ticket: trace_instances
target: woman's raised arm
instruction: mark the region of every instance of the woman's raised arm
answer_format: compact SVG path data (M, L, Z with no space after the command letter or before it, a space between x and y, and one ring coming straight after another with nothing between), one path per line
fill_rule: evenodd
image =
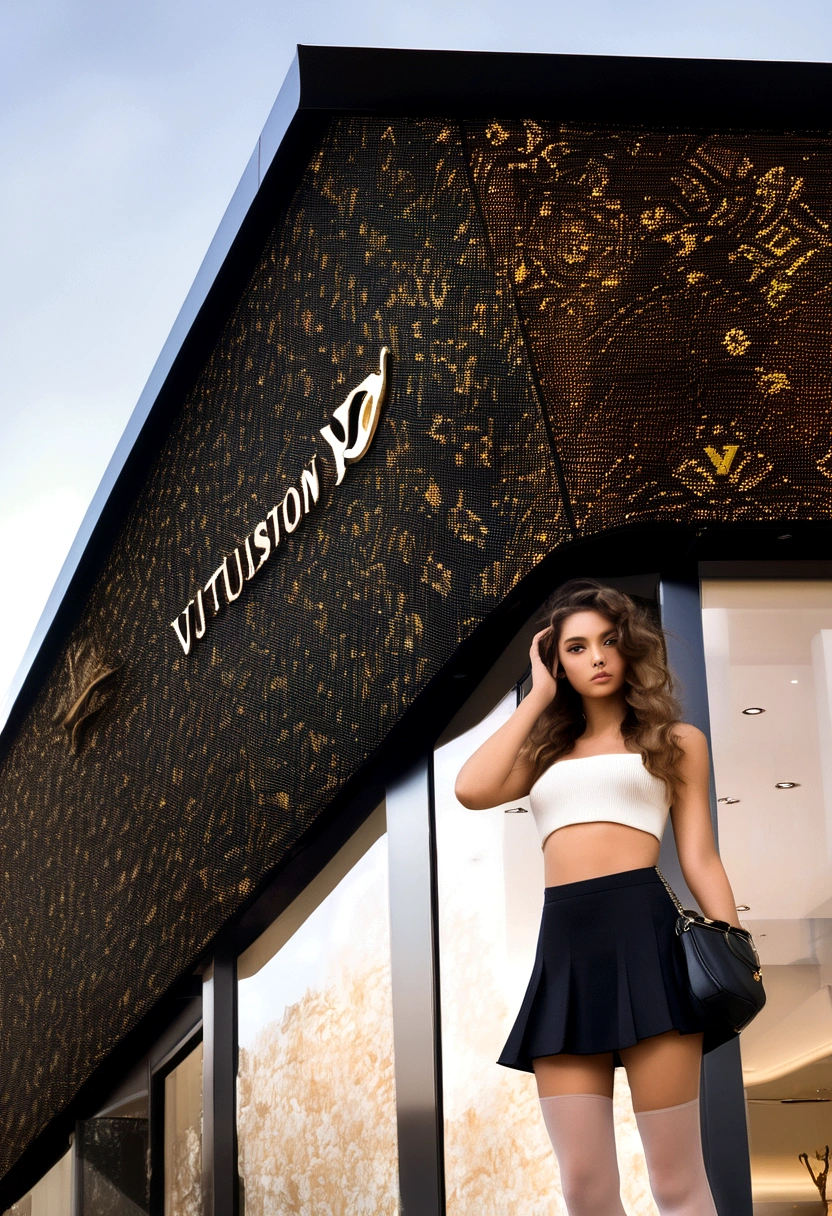
M520 752L539 716L553 700L557 690L557 681L540 658L538 643L549 630L544 630L535 635L530 650L533 686L509 719L469 757L459 772L455 786L456 798L469 809L486 809L527 795L535 776L530 765L517 762Z

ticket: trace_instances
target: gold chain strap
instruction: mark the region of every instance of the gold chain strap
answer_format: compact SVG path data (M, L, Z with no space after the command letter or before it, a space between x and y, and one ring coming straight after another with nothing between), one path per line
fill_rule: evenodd
M678 912L682 915L686 915L685 910L664 876L658 866L654 867L664 886L668 894L672 900Z

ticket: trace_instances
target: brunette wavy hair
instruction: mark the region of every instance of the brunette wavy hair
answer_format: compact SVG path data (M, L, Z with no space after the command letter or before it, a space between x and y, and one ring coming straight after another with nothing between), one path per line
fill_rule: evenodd
M564 621L575 612L593 610L609 620L617 629L619 653L626 659L625 694L626 710L621 729L628 750L641 752L646 769L665 782L671 802L681 782L677 767L683 753L673 730L679 725L681 708L674 694L674 681L668 666L664 634L648 607L620 591L591 579L572 579L561 586L543 608L549 632L540 639L539 654L553 675L557 675L557 652ZM522 758L531 765L537 776L557 760L569 753L586 726L581 698L566 678L559 679L556 697L537 720L523 748Z

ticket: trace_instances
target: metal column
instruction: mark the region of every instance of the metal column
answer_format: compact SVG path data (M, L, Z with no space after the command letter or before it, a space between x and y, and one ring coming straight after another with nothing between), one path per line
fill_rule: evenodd
M237 1216L238 1208L236 1111L237 976L235 956L228 954L217 954L203 986L203 1216Z
M751 1174L739 1042L735 1039L705 1056L703 1062L701 1100L703 1146L707 1170L719 1216L752 1216ZM663 626L666 631L670 664L677 678L685 719L703 731L710 741L710 728L699 582L697 574L688 577L661 579L660 602ZM667 832L662 847L660 866L684 902L683 894L692 899L682 878L672 834ZM715 832L717 827L716 796L712 777L711 786L711 814Z
M443 1134L433 790L431 753L387 789L387 818L390 896L391 956L400 1190L403 1216L444 1216Z

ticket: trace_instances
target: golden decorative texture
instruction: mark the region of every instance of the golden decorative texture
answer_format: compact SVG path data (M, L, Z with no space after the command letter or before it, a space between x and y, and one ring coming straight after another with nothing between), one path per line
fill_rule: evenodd
M512 287L540 380L578 527L587 534L635 521L713 521L829 518L828 469L832 453L829 405L832 261L832 141L812 136L619 130L514 120L470 125L466 131L471 167L504 279ZM728 444L739 449L726 476L715 470L705 451Z

